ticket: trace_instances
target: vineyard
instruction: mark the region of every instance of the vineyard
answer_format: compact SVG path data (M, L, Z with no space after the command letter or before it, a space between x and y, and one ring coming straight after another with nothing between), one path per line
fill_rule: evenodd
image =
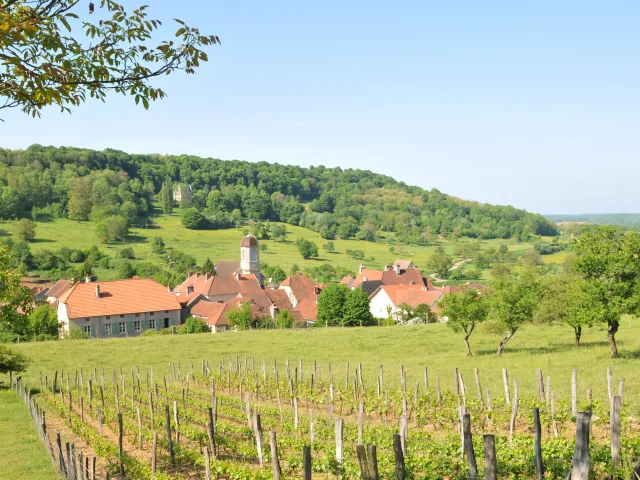
M510 377L506 369L489 373L500 376L505 391L495 392L482 388L482 373L475 369L470 379L453 367L449 378L431 377L427 368L420 373L424 380L409 386L404 368L392 373L381 366L377 372L363 372L361 365L263 361L228 357L211 364L206 360L186 365L171 361L165 372L142 371L138 368L111 370L40 372L40 385L24 385L19 378L11 382L24 396L41 436L64 479L112 478L145 479L219 478L238 479L343 478L347 479L408 478L460 479L465 478L566 478L571 469L573 479L633 478L640 473L640 423L636 409L624 396L625 379L614 380L614 371L603 372L607 380L592 388L605 391L608 402L593 401L593 390L577 392L577 368L567 372L567 378L552 379L539 370L534 371L536 392L518 392L518 379ZM554 393L554 382L571 382L571 397L561 399Z

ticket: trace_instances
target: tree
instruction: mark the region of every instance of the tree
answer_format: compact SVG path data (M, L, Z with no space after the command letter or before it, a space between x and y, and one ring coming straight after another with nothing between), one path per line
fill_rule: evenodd
M520 274L500 279L495 284L491 299L491 316L495 320L503 337L498 346L497 352L500 356L505 345L523 324L531 321L539 301L541 286L541 281L535 270L526 270Z
M162 237L154 237L152 240L152 252L155 254L164 254L165 252L165 245L164 241Z
M181 220L182 224L187 228L196 230L205 228L207 223L206 217L195 208L189 208L184 211Z
M230 327L234 327L240 330L250 330L253 322L252 317L251 305L250 300L241 304L227 313L226 314Z
M414 307L405 303L398 306L398 309L391 315L398 325L405 325L426 324L430 323L430 319L435 317L435 314L431 312L429 305L425 304L419 304Z
M564 274L555 276L544 277L544 287L541 291L541 296L539 304L534 315L534 322L541 323L563 322L573 328L574 332L575 346L579 348L583 327L591 326L594 320L590 314L593 307L588 296L582 290L582 280L577 274Z
M29 330L31 335L57 338L59 325L58 322L57 312L49 304L45 304L39 306L29 314Z
M213 263L209 257L207 257L202 267L202 272L207 273L214 275L215 273L215 267Z
M284 309L279 311L276 317L275 322L275 327L279 329L290 329L293 325L295 320L292 314L286 309Z
M7 345L0 343L0 373L5 374L9 372L20 372L25 370L29 362L23 355Z
M132 247L124 247L118 251L117 257L123 259L135 259L135 253Z
M19 240L23 241L30 242L34 240L36 235L35 232L36 227L36 223L29 219L23 218L16 223L15 230L16 235Z
M432 271L436 273L440 278L447 278L450 269L453 265L453 261L449 256L444 253L435 253L429 256L427 263L427 268Z
M489 300L485 292L481 292L473 288L465 288L462 292L445 295L439 304L440 316L446 319L447 326L457 333L463 332L463 337L468 356L472 356L472 352L469 344L469 338L477 326L486 320L490 309Z
M72 181L70 190L69 191L69 200L67 206L68 218L77 221L88 220L91 209L91 190L88 178L77 178Z
M164 215L171 215L173 212L174 203L173 198L173 184L171 178L167 177L161 188L160 195Z
M275 283L279 283L283 282L286 278L286 274L281 267L277 266L270 267L272 266L265 265L263 268L264 273L265 273L267 278L270 278L271 281Z
M118 215L113 215L99 222L96 226L96 235L101 243L110 243L125 238L128 234L128 228L126 219Z
M0 219L12 219L17 217L20 211L20 195L12 188L4 188L0 187Z
M299 251L303 258L307 259L318 256L318 250L316 245L314 242L304 239L300 239L297 243Z
M329 326L342 325L345 301L349 290L345 285L337 284L330 284L322 291L318 297L318 311L317 320L321 323Z
M21 276L19 272L13 270L9 267L11 260L8 247L0 245L0 330L6 330L22 334L24 327L24 316L18 313L18 309L26 312L30 312L32 308L32 301L31 292L20 284Z
M138 206L132 201L128 200L123 203L120 208L120 213L127 221L128 225L132 225L138 217Z
M357 287L356 289L348 290L345 297L342 316L343 318L343 325L348 326L367 326L373 324L374 320L370 310L370 301L367 292Z
M287 231L285 225L275 225L271 226L270 231L274 241L278 241L283 242L286 240Z
M621 315L638 313L640 297L640 262L638 258L640 251L640 233L632 231L625 232L621 228L606 226L589 226L573 241L572 248L577 253L574 263L575 271L585 280L581 285L583 291L591 300L590 317L592 321L606 323L612 358L617 358L618 354L615 336L618 331Z
M77 1L58 0L31 2L27 0L8 0L2 6L2 34L0 38L0 65L3 69L3 80L0 84L0 96L6 99L0 109L18 107L31 116L41 115L41 108L51 105L59 106L62 111L70 112L72 106L78 106L90 97L104 101L109 92L132 96L137 104L141 101L146 110L150 101L165 98L165 92L151 84L153 78L179 71L191 74L208 57L200 48L219 43L217 36L204 36L177 19L176 41L162 40L156 47L151 43L161 21L148 18L145 5L128 14L120 4L110 0L105 0L99 4L112 16L109 20L96 22L81 21L77 13L84 4ZM93 3L90 3L89 13L93 13Z
M324 250L329 253L331 253L335 252L335 248L334 243L333 241L328 241L327 243L323 244L323 250Z
M128 261L122 261L118 267L118 279L129 279L136 275L136 272L132 264Z

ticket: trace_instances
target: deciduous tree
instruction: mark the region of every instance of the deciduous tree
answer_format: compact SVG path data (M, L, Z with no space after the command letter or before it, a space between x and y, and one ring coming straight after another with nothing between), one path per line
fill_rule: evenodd
M356 289L348 290L345 296L342 315L343 319L343 324L346 326L367 326L373 324L373 316L370 311L370 301L367 292L357 287Z
M318 297L318 312L317 319L321 324L331 326L341 325L343 318L345 301L349 290L345 285L337 284L330 284L322 291Z
M486 291L480 291L470 287L466 287L461 293L452 293L445 296L439 303L439 312L441 317L446 317L446 322L447 326L457 333L462 332L465 345L468 355L472 357L472 353L469 342L469 338L476 328L476 327L487 319L490 309L489 301Z

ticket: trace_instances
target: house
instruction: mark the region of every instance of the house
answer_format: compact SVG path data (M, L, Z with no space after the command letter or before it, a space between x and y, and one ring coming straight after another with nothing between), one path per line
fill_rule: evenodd
M191 185L179 184L175 184L173 190L173 201L179 202L183 205L191 205L193 201L193 194Z
M277 314L277 309L274 309L272 303L267 311L263 306L257 304L250 298L244 298L239 295L226 302L212 302L205 299L201 300L194 306L190 310L191 316L198 318L209 324L212 333L216 333L225 331L229 329L229 321L226 315L231 311L240 308L248 301L251 306L252 319L255 320L270 315L274 320Z
M76 326L92 337L100 338L138 335L148 329L158 330L181 324L181 306L176 296L166 290L168 289L151 279L132 278L132 279L90 283L77 283L59 297L57 307L58 319L62 326L62 331L67 334Z
M425 285L381 285L370 297L370 311L375 318L386 318L398 311L400 306L406 304L414 308L422 304L428 305L433 312L437 312L437 308L436 303L444 296L443 292L435 290L428 290Z
M316 283L301 273L297 273L299 274L288 277L280 284L279 289L284 291L291 304L292 308L290 312L295 315L300 315L303 320L311 320L315 321L317 318L317 299L324 286Z
M385 265L383 271L367 269L361 263L357 277L349 276L344 277L340 283L346 285L349 289L361 288L371 294L382 285L417 285L426 286L428 290L433 290L433 286L430 280L423 277L420 271L411 261L405 260L397 260L391 265Z
M69 280L64 280L59 280L48 290L46 300L49 304L55 307L57 304L59 298L73 286L73 282Z

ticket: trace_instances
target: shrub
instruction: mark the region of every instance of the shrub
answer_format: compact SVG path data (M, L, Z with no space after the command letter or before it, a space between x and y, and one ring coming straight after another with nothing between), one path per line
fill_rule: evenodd
M16 224L16 235L20 240L30 242L35 239L35 230L36 226L35 222L25 218L20 220Z
M184 324L177 328L177 333L180 334L205 333L210 333L211 330L209 325L205 322L200 319L193 317L189 317Z
M118 258L127 259L135 259L135 253L132 247L126 247L121 249L120 249L118 253Z

